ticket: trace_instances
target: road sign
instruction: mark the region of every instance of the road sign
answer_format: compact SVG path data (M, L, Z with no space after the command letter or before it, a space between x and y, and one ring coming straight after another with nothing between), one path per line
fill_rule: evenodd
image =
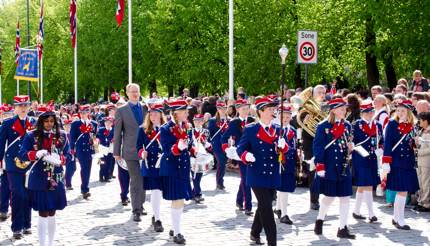
M297 57L297 63L300 64L317 64L317 56L318 52L317 41L317 37L318 35L316 31L299 30L298 33Z

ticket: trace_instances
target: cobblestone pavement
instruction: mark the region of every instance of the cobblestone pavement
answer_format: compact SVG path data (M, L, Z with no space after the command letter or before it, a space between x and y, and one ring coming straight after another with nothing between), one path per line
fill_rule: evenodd
M123 207L120 203L118 179L108 183L98 183L98 166L93 166L90 186L92 195L89 201L84 201L79 193L79 169L75 175L73 181L75 190L67 192L68 206L62 211L57 212L57 224L56 245L173 245L167 231L171 228L170 213L170 202L162 201L161 218L165 229L164 233L154 233L150 224L152 211L148 201L144 205L149 214L142 217L142 222L138 223L132 221L130 205ZM307 189L299 188L289 198L289 216L294 222L293 226L277 223L278 233L278 245L416 245L429 245L430 227L430 214L416 214L408 208L405 214L407 224L411 225L412 231L398 231L391 223L392 208L387 207L382 199L376 197L375 204L375 212L381 223L371 224L362 221L358 222L352 218L351 213L349 220L351 231L357 235L357 240L339 240L336 236L338 224L338 200L333 203L326 218L323 237L314 235L313 228L317 212L309 209L309 194ZM235 210L235 200L239 179L235 173L227 173L225 182L226 192L215 191L215 176L213 172L203 177L202 184L205 200L203 204L196 204L187 201L183 217L182 230L188 245L241 245L250 245L249 236L250 228L253 218ZM10 221L0 223L0 245L38 245L37 234L37 214L33 211L33 234L15 242L11 238ZM352 211L355 199L351 199L350 207ZM256 207L256 199L253 198L254 212ZM363 203L362 212L366 214L366 208Z

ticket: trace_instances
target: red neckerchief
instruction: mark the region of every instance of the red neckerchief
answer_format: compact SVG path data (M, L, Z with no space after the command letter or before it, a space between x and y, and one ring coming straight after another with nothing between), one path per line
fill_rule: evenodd
M275 130L270 126L269 131L270 132L266 132L266 131L262 125L261 124L259 130L257 134L257 138L267 143L272 144L273 144L277 137Z
M145 133L150 140L154 139L154 138L157 134L158 132L154 129L149 133L145 132L147 133ZM157 137L158 141L160 138L160 133Z
M216 123L217 127L220 128L222 127L221 132L225 132L228 127L228 121L223 119L222 119Z
M44 136L42 144L42 149L47 149L45 150L51 151L52 144L54 136L54 134L53 133L49 133L49 138L47 138Z
M290 129L288 129L287 136L288 141L290 141L295 135L294 131L293 131Z
M187 124L183 123L182 122L183 127L181 127L177 124L174 125L171 129L172 134L178 139L186 139L188 138L187 131L188 127Z
M344 134L345 130L345 126L343 121L342 121L338 123L334 123L330 131L336 140L337 139L339 138Z
M405 135L411 132L413 128L413 125L410 123L399 123L398 130L399 130L401 134Z
M376 122L372 122L371 128L367 122L363 121L363 124L361 126L362 131L368 135L368 137L371 137L376 136L377 132L377 127L375 123Z
M109 136L110 132L110 130L105 129L103 133L105 137L106 135L106 137Z
M25 121L25 130L21 123L21 121L18 117L13 124L12 127L12 129L20 135L20 137L23 137L25 134L27 130L31 130L32 129L32 125L31 124L28 120L27 118Z
M82 123L80 127L81 134L82 133L89 133L93 130L91 122L89 125L86 125L86 123Z

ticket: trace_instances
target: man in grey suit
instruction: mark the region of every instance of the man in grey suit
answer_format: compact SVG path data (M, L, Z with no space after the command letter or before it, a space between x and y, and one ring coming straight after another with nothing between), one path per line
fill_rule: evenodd
M145 200L145 191L143 188L143 178L140 170L139 159L136 148L137 136L139 127L143 122L148 109L139 103L140 93L140 88L138 84L130 83L126 88L126 94L129 99L128 103L117 109L115 116L114 141L114 156L115 160L125 160L130 177L130 189L132 209L133 216L133 220L138 222L141 221L140 216L147 214L143 207L143 204Z

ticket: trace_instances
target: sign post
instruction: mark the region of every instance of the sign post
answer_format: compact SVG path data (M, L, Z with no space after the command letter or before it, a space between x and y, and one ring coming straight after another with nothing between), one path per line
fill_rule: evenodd
M305 88L307 87L308 79L308 65L311 64L317 64L318 50L317 42L318 34L316 31L300 30L298 32L297 55L297 63L300 64L305 64Z

